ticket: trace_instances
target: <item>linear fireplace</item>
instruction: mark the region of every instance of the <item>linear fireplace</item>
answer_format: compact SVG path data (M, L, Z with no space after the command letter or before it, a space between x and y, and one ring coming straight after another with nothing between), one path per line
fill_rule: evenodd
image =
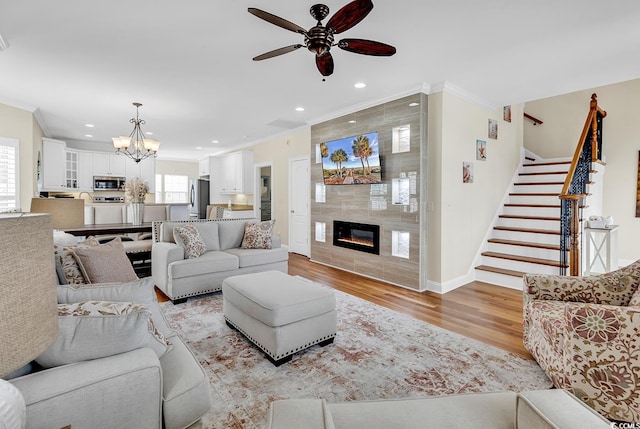
M334 220L333 225L333 245L374 254L380 254L379 225L364 224Z

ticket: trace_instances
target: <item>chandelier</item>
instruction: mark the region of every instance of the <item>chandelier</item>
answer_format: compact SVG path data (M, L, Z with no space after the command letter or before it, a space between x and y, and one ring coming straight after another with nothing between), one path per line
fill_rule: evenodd
M135 102L133 104L136 108L136 117L129 120L134 125L134 129L129 136L121 136L112 138L114 147L116 148L116 153L125 155L137 163L138 163L142 160L152 156L157 158L157 152L160 144L161 143L153 139L145 138L140 126L145 124L145 121L138 118L138 109L143 104Z

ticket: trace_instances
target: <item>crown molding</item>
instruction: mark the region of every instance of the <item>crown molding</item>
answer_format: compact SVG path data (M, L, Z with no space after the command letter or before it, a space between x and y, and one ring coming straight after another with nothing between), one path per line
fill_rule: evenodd
M475 95L452 83L447 81L443 81L431 85L431 94L442 92L454 95L462 99L493 111L497 110L501 107L494 103Z
M332 112L331 114L315 118L306 122L310 125L315 125L324 122L347 115L369 108L374 107L389 102L408 96L419 93L423 93L428 95L431 89L430 85L426 83L422 83L422 84L392 95L366 101L349 107L344 109Z
M50 135L48 128L39 108L36 108L33 112L34 117L38 123L45 137L49 137Z

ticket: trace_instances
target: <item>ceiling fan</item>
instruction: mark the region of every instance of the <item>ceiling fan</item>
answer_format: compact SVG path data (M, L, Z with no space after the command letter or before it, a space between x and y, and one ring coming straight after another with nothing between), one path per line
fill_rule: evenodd
M305 47L315 54L317 68L324 77L332 74L334 70L334 62L330 50L332 46L337 46L341 49L354 53L377 56L390 56L396 53L395 47L379 42L362 39L345 38L334 44L334 35L341 33L353 27L365 18L373 8L372 0L354 0L343 7L330 18L324 27L321 21L329 15L329 8L323 4L313 5L310 9L310 15L318 21L315 26L307 30L289 21L259 9L255 8L247 8L250 13L266 21L283 28L304 35L304 43L291 45L267 52L252 59L258 61L281 55Z

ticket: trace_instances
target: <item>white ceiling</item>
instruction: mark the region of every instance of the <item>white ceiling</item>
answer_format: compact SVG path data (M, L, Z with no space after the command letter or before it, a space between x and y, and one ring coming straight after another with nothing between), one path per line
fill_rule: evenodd
M247 7L257 7L309 29L316 23L307 11L314 2L294 0L113 0L98 2L83 0L0 0L0 36L9 47L0 53L0 102L36 112L49 138L110 142L113 136L130 134L129 120L136 114L131 102L142 102L140 117L146 120L143 131L152 131L160 143L160 159L196 159L287 132L287 128L267 124L277 121L290 127L314 123L365 105L434 87L445 81L497 107L632 79L640 77L640 2L636 0L531 0L374 0L374 9L361 23L336 37L375 39L398 48L394 57L368 57L332 48L336 71L324 82L315 67L313 55L304 49L260 62L252 62L253 56L302 41L302 36L275 26L247 13ZM348 0L329 0L330 17ZM352 87L357 80L368 84L363 90ZM87 130L85 123L96 125ZM294 110L302 105L304 112Z

